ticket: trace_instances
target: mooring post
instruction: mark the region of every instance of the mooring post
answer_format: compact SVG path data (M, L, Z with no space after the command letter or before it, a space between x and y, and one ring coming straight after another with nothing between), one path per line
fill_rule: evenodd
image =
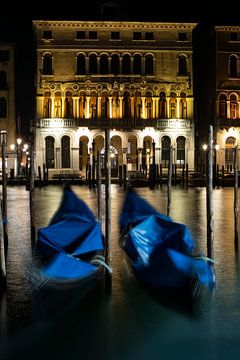
M97 186L98 204L98 219L101 225L102 225L102 205L101 188L101 169L100 156L100 152L101 151L97 150Z
M167 195L168 200L167 207L167 214L169 217L171 202L171 194L172 178L172 147L170 147L169 159L168 170L167 188Z
M207 255L209 258L213 258L213 251L214 233L213 228L214 230L213 211L213 127L214 126L210 125L209 130L208 142L207 155L207 170L206 193L207 202L206 200L207 209Z
M111 266L111 254L110 243L111 223L111 196L110 192L111 184L111 175L110 152L110 129L106 127L105 132L105 261L110 268ZM107 271L106 272L106 288L108 292L111 289L112 281L111 273Z
M34 187L35 189L34 182L34 135L34 131L32 134L30 149L30 167L29 186L29 197L30 215L31 235L31 240L32 252L34 251L35 245L35 222L34 193Z
M235 177L234 188L234 223L235 235L234 240L235 244L235 248L238 248L238 181L238 146L237 144L235 148L234 167L234 173Z

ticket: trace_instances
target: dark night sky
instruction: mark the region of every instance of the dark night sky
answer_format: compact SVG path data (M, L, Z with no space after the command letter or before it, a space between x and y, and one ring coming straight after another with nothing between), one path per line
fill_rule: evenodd
M32 19L67 20L92 20L99 19L100 11L100 6L103 1L97 0L86 1L86 4L82 1L66 3L54 0L47 2L40 2L23 0L17 5L9 0L6 0L4 5L1 5L0 20L0 42L9 41L17 43L17 92L17 104L24 126L28 124L29 120L34 115L34 111L32 101L34 91L33 84L33 74L34 52L33 44L32 23ZM195 1L179 1L174 4L174 1L154 2L151 6L142 5L139 0L121 0L117 2L121 5L121 15L117 18L108 18L104 17L101 19L110 20L157 21L181 22L182 21L199 23L203 32L210 27L214 25L240 25L240 16L234 6L234 2L237 8L238 1L231 1L231 8L223 4L218 3L214 4L211 0ZM218 11L208 7L219 6ZM22 7L14 10L14 6Z

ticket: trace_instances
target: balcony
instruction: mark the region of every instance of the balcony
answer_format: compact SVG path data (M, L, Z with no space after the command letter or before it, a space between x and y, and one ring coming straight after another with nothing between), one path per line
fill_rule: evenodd
M217 126L220 128L225 128L236 127L240 127L240 120L239 118L237 119L217 119Z
M103 129L108 128L113 129L127 129L129 130L134 129L138 129L142 130L146 127L153 127L158 128L158 119L133 119L129 118L119 119L101 118L79 119L71 119L49 118L45 118L43 119L36 119L36 128L71 128L86 127L90 129Z

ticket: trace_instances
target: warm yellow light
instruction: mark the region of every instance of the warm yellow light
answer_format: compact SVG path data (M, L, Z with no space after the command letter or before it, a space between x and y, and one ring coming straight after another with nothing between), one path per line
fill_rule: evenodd
M15 144L10 144L10 150L14 151L15 149Z
M22 139L21 138L17 138L17 143L19 146L22 142Z
M208 146L206 145L208 144L204 144L202 147L204 151L206 151Z
M216 151L220 150L219 149L219 145L217 143L215 146Z

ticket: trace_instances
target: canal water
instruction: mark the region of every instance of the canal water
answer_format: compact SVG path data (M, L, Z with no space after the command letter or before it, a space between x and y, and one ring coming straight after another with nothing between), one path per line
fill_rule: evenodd
M239 255L234 245L234 188L223 188L215 189L213 194L214 214L214 253L216 277L217 282L214 292L204 297L193 315L169 307L155 301L141 288L133 276L126 262L118 242L119 237L118 218L125 194L124 190L114 183L111 187L111 264L113 269L111 294L107 294L102 286L98 287L84 297L76 307L54 321L49 321L33 306L31 301L32 285L29 276L32 264L30 233L29 194L22 186L8 187L8 227L9 245L7 267L7 291L1 295L0 312L0 359L67 359L143 360L148 359L234 359L240 356L240 265ZM173 186L170 214L173 220L184 223L189 227L197 247L201 252L206 254L206 188L184 188ZM46 225L57 208L62 196L62 185L52 185L41 189L35 188L36 228ZM167 189L164 185L161 189L138 188L137 191L159 211L167 214ZM97 192L84 186L72 185L73 189L89 206L97 216Z

